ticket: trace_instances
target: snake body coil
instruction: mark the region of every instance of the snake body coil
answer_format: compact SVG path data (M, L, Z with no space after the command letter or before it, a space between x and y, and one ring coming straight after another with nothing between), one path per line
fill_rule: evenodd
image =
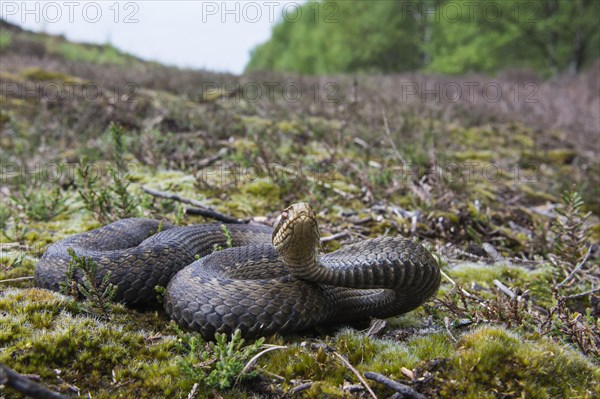
M66 250L71 247L80 256L91 257L98 265L97 278L100 282L110 270L110 282L117 286L117 300L138 307L156 300L155 285L167 286L164 303L167 313L181 326L198 331L206 338L212 338L216 332L232 333L238 327L246 338L297 331L322 324L336 324L364 320L370 317L385 318L405 313L419 306L437 292L440 282L439 267L429 252L420 245L402 238L382 238L363 241L324 255L318 255L319 231L315 216L308 204L295 204L284 211L280 221L274 230L264 225L223 225L218 223L178 227L148 219L125 219L86 233L76 235L50 246L36 267L35 278L37 286L57 290L65 277L70 257ZM81 271L76 270L75 279L82 280ZM216 247L233 247L215 252Z

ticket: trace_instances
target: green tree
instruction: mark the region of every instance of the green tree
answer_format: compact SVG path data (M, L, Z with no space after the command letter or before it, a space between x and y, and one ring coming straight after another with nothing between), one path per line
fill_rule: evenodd
M271 39L253 50L247 70L267 69L314 74L361 71L390 72L418 69L422 64L422 37L419 33L422 28L417 19L405 13L403 9L408 1L394 1L390 0L376 1L315 1L306 3L300 8L302 17L297 21L285 19L275 26Z
M576 73L600 56L600 37L598 23L600 2L596 0L461 0L434 0L414 1L402 0L354 1L328 0L307 2L300 9L301 18L286 18L274 27L271 39L253 50L247 70L266 69L313 74L366 71L385 73L424 69L435 72L458 74L471 71L492 73L500 69L510 67L532 68L546 76L563 72Z
M475 3L467 0L443 2L436 3L434 15L431 19L432 39L426 46L431 55L432 62L427 66L428 70L445 73L458 74L467 71L493 72L499 69L509 67L525 67L534 69L546 75L567 71L574 73L598 57L598 32L599 2L584 0L551 0L537 1L523 0L503 1L483 0Z

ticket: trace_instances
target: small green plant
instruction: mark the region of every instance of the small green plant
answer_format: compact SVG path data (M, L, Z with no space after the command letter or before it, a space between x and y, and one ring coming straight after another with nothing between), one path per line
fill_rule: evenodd
M576 346L582 353L600 359L600 325L597 318L591 317L592 307L585 306L585 315L581 313L582 308L576 303L598 290L593 288L597 279L596 266L591 259L589 267L585 267L591 252L588 229L586 223L591 213L583 213L582 209L584 205L582 198L577 191L565 192L562 196L563 207L556 210L558 215L551 227L551 231L555 234L554 245L554 253L550 260L556 273L563 274L552 288L552 298L553 304L541 326L541 331L558 339ZM580 291L575 294L567 295L567 291ZM592 289L586 291L591 283Z
M112 178L114 184L112 188L113 196L113 204L114 212L118 218L124 218L137 216L137 200L127 190L129 184L124 177L120 177L118 171L114 168L110 167L109 172Z
M175 224L182 224L180 223L184 220L185 214L185 207L181 204L180 203L177 207L176 211L175 220Z
M213 248L213 252L217 252L223 250L227 248L231 248L233 247L233 243L231 235L231 233L225 224L221 224L221 229L225 236L226 242L224 248L222 245L218 244L214 244Z
M161 303L162 303L164 296L166 292L166 287L160 285L156 285L154 288L155 292L157 293L156 297L158 302Z
M108 169L112 182L112 186L108 189L99 187L100 176L94 175L94 170L90 164L84 160L79 166L77 171L79 179L79 194L84 204L85 208L96 216L100 222L105 223L117 220L122 218L135 217L139 215L138 207L139 199L128 192L129 183L125 176L121 176L116 168L110 167Z
M558 216L552 226L552 230L556 236L555 240L554 251L557 256L553 261L554 266L566 275L570 273L582 259L588 249L588 241L589 239L588 230L585 225L590 213L584 214L582 210L584 203L579 193L574 191L566 192L562 195L563 208L556 208Z
M76 297L79 291L90 304L90 309L93 313L97 313L106 319L110 319L110 303L115 297L118 288L110 282L110 270L106 273L99 285L97 281L97 263L91 258L77 255L73 249L69 247L68 253L71 257L66 274L67 280L60 285L61 292ZM82 283L75 282L75 269L82 270Z
M600 321L591 315L591 308L587 308L585 316L580 313L571 310L567 305L567 298L555 295L555 304L550 310L545 320L541 326L541 331L563 342L569 343L579 349L582 353L600 360Z
M4 230L7 228L8 222L11 216L11 212L9 208L4 206L0 206L0 230Z
M0 52L1 52L8 48L10 45L12 41L12 36L10 32L6 31L7 32L0 32Z
M19 189L19 195L11 197L12 201L17 205L23 209L28 218L37 221L49 221L62 212L67 209L65 196L58 187L51 191L46 191L38 187L31 187L26 188L22 185Z
M228 343L226 334L216 334L216 343L214 346L214 352L217 358L214 370L208 376L206 381L209 386L225 389L229 388L242 371L247 361L256 353L260 350L264 342L264 338L259 339L251 345L243 346L244 340L241 336L241 332L238 328L231 337L231 339ZM252 375L246 376L251 377Z
M72 298L77 299L79 298L78 284L75 278L75 262L70 261L67 267L67 270L65 274L66 279L59 283L60 290L59 290L61 294L72 297Z
M30 230L25 223L23 223L22 217L16 209L12 209L8 208L2 208L2 211L0 213L0 229L5 237L9 240L13 242L23 242L26 235ZM12 219L12 223L8 222Z
M109 204L109 196L107 190L100 190L97 186L100 179L100 176L94 174L94 170L91 164L84 159L78 167L77 172L80 181L79 184L80 187L79 194L83 202L86 209L96 215L101 223L105 223L107 220Z
M111 122L108 131L113 147L114 152L113 156L117 164L118 169L121 170L124 166L125 141L125 130L121 125L117 123Z
M221 226L221 230L222 230L226 238L226 248L232 248L233 246L232 240L231 233L225 224L222 224Z
M205 343L199 336L189 335L182 339L183 348L187 353L180 361L180 368L189 376L196 380L205 382L210 388L225 389L231 388L234 382L238 378L248 360L261 349L264 342L263 337L250 345L243 346L245 341L241 336L241 332L238 328L231 336L229 341L227 334L216 334L215 342ZM241 377L253 377L252 372Z

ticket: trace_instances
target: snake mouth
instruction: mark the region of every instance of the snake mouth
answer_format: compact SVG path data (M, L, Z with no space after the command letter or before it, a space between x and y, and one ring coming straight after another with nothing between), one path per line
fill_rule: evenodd
M292 240L297 243L310 242L316 234L318 240L319 234L316 216L311 206L307 203L296 203L285 209L278 218L276 222L272 237L273 246L277 248L283 248L289 246Z

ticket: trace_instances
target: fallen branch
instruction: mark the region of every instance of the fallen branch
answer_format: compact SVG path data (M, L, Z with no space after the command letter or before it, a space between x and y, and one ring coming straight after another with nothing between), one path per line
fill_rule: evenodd
M365 372L365 377L369 379L383 384L401 394L403 398L412 399L426 399L426 396L419 393L410 387L404 384L395 381L378 373L372 372Z
M5 283L14 282L25 281L34 279L34 276L27 276L25 277L21 277L8 279L0 280L0 283Z
M300 392L307 389L311 388L314 383L312 382L308 382L299 385L292 389L290 392L292 395Z
M214 210L206 206L199 201L181 197L175 194L151 189L146 187L142 187L143 191L148 194L157 197L176 201L194 206L196 208L185 208L186 214L199 215L226 223L239 224L247 223L246 222L229 215L224 214Z
M348 360L338 353L334 351L333 354L350 370L355 374L361 383L367 390L372 397L372 398L377 399L377 397L360 373L348 362Z
M43 386L34 382L22 375L16 372L0 362L0 385L10 386L19 392L27 396L37 399L67 399L66 397Z
M343 238L346 238L350 236L350 235L347 231L343 231L343 232L338 233L325 237L323 237L320 239L321 243L332 241Z
M189 207L185 207L184 211L187 215L191 215L202 216L207 218L221 221L225 223L238 224L243 224L247 222L218 212L210 209L203 208Z

